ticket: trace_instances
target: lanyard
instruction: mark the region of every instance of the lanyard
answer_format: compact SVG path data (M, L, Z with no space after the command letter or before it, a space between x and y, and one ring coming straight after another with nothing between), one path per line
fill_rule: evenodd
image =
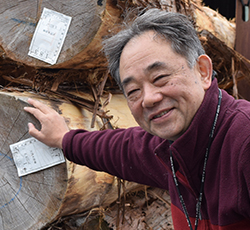
M204 186L205 178L206 167L210 150L211 145L213 140L214 132L216 125L218 117L220 110L221 101L222 97L222 93L220 89L219 90L219 94L217 108L213 124L212 128L209 135L209 140L208 145L206 149L205 157L204 162L202 174L200 191L198 200L196 206L196 211L195 226L195 230L197 230L199 218L201 219L201 208L202 198L204 190ZM193 230L192 226L188 213L183 197L181 194L178 183L174 166L172 151L170 151L170 159L171 167L173 175L174 182L177 190L180 201L181 204L189 226L190 230Z

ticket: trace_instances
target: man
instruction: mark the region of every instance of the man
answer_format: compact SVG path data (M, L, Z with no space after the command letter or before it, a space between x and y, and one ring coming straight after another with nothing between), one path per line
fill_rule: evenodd
M40 120L42 128L39 132L33 125L29 124L29 133L46 144L52 146L62 148L66 157L75 163L85 165L95 170L102 170L124 179L169 190L172 203L172 216L175 230L196 229L245 230L250 228L250 166L250 104L243 100L236 100L222 90L218 89L217 81L214 77L211 60L205 53L192 25L184 15L164 12L157 9L151 9L136 19L131 26L104 42L105 52L109 60L110 72L121 87L126 97L130 110L140 126L135 128L88 132L84 130L73 130L69 131L64 121L55 111L36 101L30 99L29 103L35 107L24 108Z

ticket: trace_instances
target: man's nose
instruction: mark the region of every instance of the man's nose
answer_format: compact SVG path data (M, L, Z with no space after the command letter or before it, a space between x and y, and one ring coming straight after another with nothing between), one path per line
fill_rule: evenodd
M143 92L143 99L142 106L146 108L147 107L152 107L162 100L163 96L163 95L159 88L152 86L145 86Z

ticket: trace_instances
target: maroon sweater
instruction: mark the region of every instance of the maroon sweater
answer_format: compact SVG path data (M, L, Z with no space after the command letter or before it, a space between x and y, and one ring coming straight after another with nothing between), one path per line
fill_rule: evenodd
M218 99L218 91L217 80L215 79L206 94L203 102L186 132L170 146L168 141L149 134L139 127L124 129L98 131L90 132L83 130L73 130L66 134L63 140L63 148L66 158L78 164L85 165L95 170L104 171L124 179L169 190L172 203L172 216L175 230L188 230L187 222L180 203L170 168L169 153L169 148L171 148L174 159L180 190L183 196L190 217L193 224L195 219L196 203L199 193L203 163L209 135L214 120ZM211 229L215 230L250 230L250 103L244 100L236 100L222 90L222 100L221 109L218 119L207 165L204 192L201 208L202 219L197 226L199 230Z

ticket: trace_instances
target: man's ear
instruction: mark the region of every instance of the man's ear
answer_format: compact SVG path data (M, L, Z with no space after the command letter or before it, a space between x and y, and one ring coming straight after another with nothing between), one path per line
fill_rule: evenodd
M197 61L198 66L198 70L201 76L201 80L204 90L206 90L210 87L212 80L212 75L213 71L212 62L208 55L202 54L204 55L200 55Z

